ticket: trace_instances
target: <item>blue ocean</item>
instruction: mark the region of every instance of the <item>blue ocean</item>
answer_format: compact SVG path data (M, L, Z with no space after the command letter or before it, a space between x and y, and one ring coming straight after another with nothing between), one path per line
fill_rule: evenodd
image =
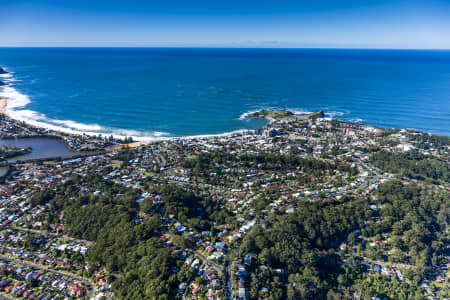
M8 98L6 112L14 117L36 125L65 131L135 137L148 140L165 137L224 134L241 130L257 128L264 124L264 120L245 118L246 113L260 109L288 109L299 113L323 109L328 116L388 128L411 128L443 135L450 135L450 51L283 49L217 49L173 48L0 48L0 65L11 72L0 79L9 85L0 89L0 96Z

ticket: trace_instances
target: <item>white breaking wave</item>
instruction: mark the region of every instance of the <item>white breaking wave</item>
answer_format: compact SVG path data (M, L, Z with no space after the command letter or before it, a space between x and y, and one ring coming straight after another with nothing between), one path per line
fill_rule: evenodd
M252 114L257 112L261 110L253 110L251 111L247 111L249 112L242 113L238 119L239 120L243 120L247 118Z
M348 120L353 123L362 123L364 120L361 118L355 118Z
M289 109L289 111L290 111L295 115L304 115L313 113L314 112L304 110L302 109Z
M23 121L31 125L57 131L59 131L76 134L88 133L96 135L100 133L95 130L101 129L101 126L94 124L95 125L83 124L72 121L60 120L47 118L44 114L39 113L35 111L22 109L23 110L8 109L9 104L5 111L9 116L15 119ZM8 103L10 100L8 98Z
M49 118L44 114L32 110L22 109L31 102L29 97L21 93L11 86L6 86L1 88L0 89L0 97L7 98L7 104L4 110L11 118L23 121L33 126L44 128L51 130L69 133L71 134L104 135L112 135L116 138L132 137L133 139L138 140L152 141L159 138L171 136L170 133L162 132L142 132L134 130L130 130L104 127L98 124L87 124L69 120L62 120Z
M4 110L11 118L22 121L33 126L66 133L75 134L100 135L107 136L112 135L116 138L122 139L129 136L135 140L142 141L152 142L152 141L183 138L188 139L197 139L225 136L230 136L255 131L249 130L238 130L230 132L215 134L195 135L189 136L177 137L167 132L151 131L142 131L104 127L98 124L85 124L70 120L62 120L49 118L44 114L32 110L22 109L31 102L29 97L21 93L11 86L0 87L0 97L7 98L7 104Z
M25 106L31 102L29 97L21 93L10 86L0 87L0 97L7 98L7 104L4 110L11 118L26 122L30 125L51 130L73 134L100 135L107 136L111 135L116 138L122 139L125 137L130 137L138 141L145 141L149 142L161 140L178 139L200 139L216 137L222 137L240 135L247 133L254 133L256 130L243 129L229 132L214 134L193 135L189 136L176 136L167 132L149 131L141 131L126 129L121 129L109 127L105 127L98 124L87 124L69 120L62 120L49 118L44 114L32 110L24 109ZM249 111L243 114L238 118L241 120L248 118L250 114L259 111L263 109L268 110L272 110L277 108L261 108L261 109ZM300 109L286 109L297 115L312 113L311 112ZM11 81L15 80L11 77Z
M101 125L95 124L84 124L69 120L54 120L48 119L50 122L61 125L65 127L83 131L100 131L103 129Z
M135 140L152 141L165 136L170 136L170 133L160 132L141 132L133 130L128 130L104 127L97 124L84 124L69 120L61 120L48 118L43 114L30 110L25 110L6 110L6 113L12 118L23 121L34 126L51 130L73 134L101 135L106 136L112 135L116 138L122 139L126 137L131 137Z
M5 79L5 78L8 79L12 78L12 74L11 73L7 73L5 74L0 74L0 78Z
M17 108L26 106L30 101L29 97L23 94L22 94L15 89L9 86L4 86L0 91L0 97L3 97L7 99L7 103L6 110L16 109Z
M345 114L344 112L336 111L328 111L323 113L325 114L325 115L331 118L340 117L341 117Z

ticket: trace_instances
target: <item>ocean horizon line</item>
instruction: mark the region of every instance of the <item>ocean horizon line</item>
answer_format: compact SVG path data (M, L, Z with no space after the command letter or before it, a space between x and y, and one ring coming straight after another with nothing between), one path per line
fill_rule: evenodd
M418 51L445 52L450 51L450 48L402 48L380 47L306 47L290 47L282 46L278 47L274 46L273 47L263 46L253 46L211 45L195 45L191 46L187 45L147 45L143 46L133 45L128 46L122 45L113 45L109 46L93 45L65 46L53 45L55 46L33 46L11 45L0 45L0 49L9 49L13 48L22 49L92 49L226 49L235 50L241 49L282 50L351 50L384 51Z

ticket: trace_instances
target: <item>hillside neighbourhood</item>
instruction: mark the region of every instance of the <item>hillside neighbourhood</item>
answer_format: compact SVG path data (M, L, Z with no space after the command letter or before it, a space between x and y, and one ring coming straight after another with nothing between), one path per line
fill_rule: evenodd
M174 138L142 143L108 137L65 134L31 126L0 115L0 139L13 139L45 136L59 139L78 154L68 158L36 159L32 161L11 159L34 149L7 147L0 148L0 166L7 170L0 179L0 299L366 299L450 299L449 260L450 181L449 162L450 138L412 130L386 129L324 117L322 112L301 116L279 111L263 111L253 116L267 118L270 122L261 129L233 135L199 138Z

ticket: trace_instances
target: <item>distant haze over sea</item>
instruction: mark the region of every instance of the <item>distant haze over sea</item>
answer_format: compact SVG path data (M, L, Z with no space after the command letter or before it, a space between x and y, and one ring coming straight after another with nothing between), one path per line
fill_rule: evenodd
M178 136L221 134L246 129L254 129L265 124L264 120L247 119L242 117L247 112L265 108L276 109L288 109L299 112L315 111L322 108L327 116L384 127L411 128L444 135L450 135L450 51L387 50L301 49L209 49L187 48L0 48L0 65L12 73L0 76L0 81L7 82L8 87L0 87L0 96L8 98L7 112L12 116L35 125L72 132L83 132L133 136L144 139Z

